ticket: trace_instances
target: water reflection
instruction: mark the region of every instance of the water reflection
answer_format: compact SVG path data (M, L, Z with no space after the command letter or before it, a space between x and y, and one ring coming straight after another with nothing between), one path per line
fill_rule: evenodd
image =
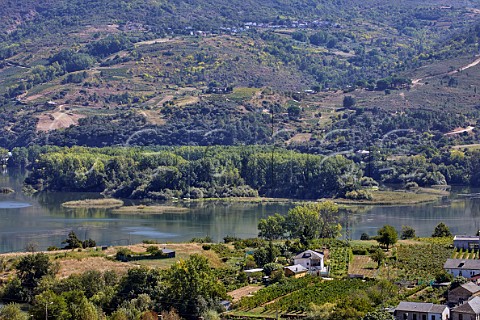
M31 205L31 204L23 202L9 201L0 201L0 209L13 209L30 207Z

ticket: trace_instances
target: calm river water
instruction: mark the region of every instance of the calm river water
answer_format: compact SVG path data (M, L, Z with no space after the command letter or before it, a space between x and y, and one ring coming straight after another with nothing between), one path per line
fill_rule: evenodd
M207 235L220 242L226 234L241 237L253 237L257 235L258 220L276 212L283 214L291 208L292 204L203 203L192 203L188 213L167 213L160 215L117 215L106 209L68 209L61 206L64 201L100 197L96 194L80 193L43 193L32 197L24 195L21 191L24 174L16 171L0 173L0 187L8 186L17 191L9 195L0 194L0 252L23 251L27 243L36 243L41 250L53 245L59 247L70 231L74 230L81 239L92 238L100 245L123 245L140 242L145 239L153 239L163 242L173 242L186 241L194 237L203 237ZM351 239L358 239L363 232L374 235L378 229L385 224L390 224L400 230L402 225L409 225L415 228L418 236L429 236L438 222L445 222L455 234L474 234L480 227L480 198L465 198L457 195L471 190L458 188L454 190L451 197L437 203L409 206L355 207L344 224L344 231L348 230Z

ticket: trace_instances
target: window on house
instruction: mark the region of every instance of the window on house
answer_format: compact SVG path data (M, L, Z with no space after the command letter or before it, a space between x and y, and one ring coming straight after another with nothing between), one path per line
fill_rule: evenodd
M459 320L463 320L463 314L459 314L458 318Z
M427 320L427 315L425 314L422 315L422 320Z
M414 320L417 320L417 314L413 314L412 318L413 317L412 319Z
M431 318L431 320L436 320L436 319L435 315L432 315Z
M406 320L408 319L408 313L404 313L403 315L403 319Z

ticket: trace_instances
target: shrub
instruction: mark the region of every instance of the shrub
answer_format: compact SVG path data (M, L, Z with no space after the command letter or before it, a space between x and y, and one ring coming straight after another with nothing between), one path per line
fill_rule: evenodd
M362 233L360 239L361 240L369 240L371 239L370 236L366 233Z
M233 236L228 235L223 238L225 244L238 241L241 241L241 238Z
M116 260L124 261L126 260L128 256L132 255L133 253L130 249L126 248L119 248L116 253Z

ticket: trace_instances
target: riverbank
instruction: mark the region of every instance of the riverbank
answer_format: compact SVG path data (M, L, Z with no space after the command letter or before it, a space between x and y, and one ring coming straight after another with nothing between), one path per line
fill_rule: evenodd
M285 203L304 202L308 200L303 200L283 198L256 197L227 197L225 198L212 198L190 199L183 199L182 202L228 202L243 203L241 202L250 203Z
M86 199L84 200L70 201L62 203L62 206L68 208L113 208L120 207L124 204L122 200L114 199Z
M443 197L450 195L450 192L443 190L432 188L416 188L415 190L379 191L380 190L371 191L372 199L368 200L358 200L342 198L330 198L314 200L302 199L275 198L263 197L239 197L219 198L183 199L182 202L221 202L244 203L277 203L300 204L308 202L321 202L327 200L331 200L339 204L358 205L409 205L433 202Z
M184 207L168 206L150 206L141 205L137 206L125 206L118 208L112 210L112 213L117 214L154 214L175 213L184 213L189 211L189 209Z

